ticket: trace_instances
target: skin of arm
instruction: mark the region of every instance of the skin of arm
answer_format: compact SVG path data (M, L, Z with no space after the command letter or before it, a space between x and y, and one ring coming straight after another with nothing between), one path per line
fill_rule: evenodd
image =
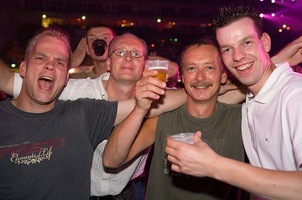
M181 142L173 141L169 136L167 140L167 145L165 150L168 155L168 160L172 162L172 170L182 173L200 177L211 177L243 189L258 196L261 196L268 199L283 200L295 200L301 199L302 193L302 171L284 171L270 170L253 166L249 164L223 157L214 152L206 143L201 140L201 134L199 130L194 137L194 144L186 144Z
M153 100L156 100L160 98L160 96L164 94L164 90L166 86L165 82L160 81L155 78L150 76L147 76L139 80L136 84L135 92L136 94L136 104L134 108L130 114L114 129L110 136L103 154L103 163L105 167L115 168L120 166L133 158L145 149L151 145L154 141L155 133L155 129L157 118L147 119L141 128L145 115L150 108ZM118 117L120 114L120 110L128 109L130 108L126 104L120 105L119 102L118 109ZM155 122L154 127L152 122ZM147 72L149 73L153 74L153 72Z
M247 87L235 80L231 81L229 78L226 83L222 85L221 85L218 98L218 101L228 104L238 104L242 103L245 99L247 92Z
M187 98L186 93L184 89L167 89L165 93L165 95L161 96L161 98L153 103L151 108L146 117L149 118L153 117L158 116L163 113L173 110L181 106L186 102Z
M1 60L0 61L0 91L1 91L9 95L13 96L13 90L14 78L14 74L5 63Z
M302 36L301 36L288 44L280 51L274 56L272 58L272 62L276 64L279 63L288 61L291 67L297 65L302 62Z
M117 168L121 166L131 160L142 152L147 148L153 144L155 140L155 130L157 122L157 117L153 118L145 119L142 124L140 128L134 130L134 126L131 124L135 121L130 121L131 120L139 120L136 118L131 118L131 114L128 118L130 122L128 126L123 123L116 127L109 138L104 151L102 155L103 157L103 163L105 167L113 168ZM127 133L122 133L120 129L127 129ZM139 129L139 133L137 134L138 129Z
M222 95L219 95L218 97L218 101L228 104L238 104L242 103L245 99L246 95L246 92L242 92L244 91L238 89L234 90L230 90Z

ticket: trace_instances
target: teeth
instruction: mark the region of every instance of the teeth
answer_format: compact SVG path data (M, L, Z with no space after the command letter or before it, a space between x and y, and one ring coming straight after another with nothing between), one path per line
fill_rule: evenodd
M242 65L238 67L237 66L237 70L242 71L250 67L251 65L252 67L252 63L248 64Z
M191 86L198 89L204 89L212 86L213 84L208 83L208 84L203 83L205 84L200 84L196 83L198 84L192 84Z
M208 87L206 86L197 86L194 88L199 88L197 89L203 88L201 89Z
M44 76L39 79L49 80L47 81L53 81L53 78L52 77Z

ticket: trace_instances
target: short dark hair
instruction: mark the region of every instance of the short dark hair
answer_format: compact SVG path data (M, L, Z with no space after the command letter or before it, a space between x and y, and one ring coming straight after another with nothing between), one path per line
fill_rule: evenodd
M197 48L204 45L208 45L212 46L216 48L219 54L218 60L219 62L220 67L224 70L225 70L225 67L223 63L220 55L219 46L217 40L213 37L209 36L205 36L205 37L200 38L192 42L185 47L181 55L181 60L180 62L181 70L183 70L183 59L185 52L186 54L187 49L193 46L196 46Z
M260 38L263 32L262 25L262 18L260 17L260 13L254 7L241 5L239 6L230 5L230 6L220 8L219 13L213 20L213 23L215 30L226 26L233 22L241 19L247 17L245 18L250 18L253 22L258 33L258 35Z

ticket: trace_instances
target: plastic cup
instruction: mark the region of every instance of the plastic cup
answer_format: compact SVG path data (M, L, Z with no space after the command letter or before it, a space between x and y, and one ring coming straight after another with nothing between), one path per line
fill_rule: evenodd
M180 133L171 135L167 135L167 136L171 136L172 139L178 141L185 142L183 143L193 144L193 138L195 133L191 132L186 132L188 133ZM173 172L171 169L171 162L167 160L167 155L165 152L163 158L164 169L164 173L168 175L178 174L176 173L178 172Z
M193 144L194 142L193 143L193 138L195 133L189 132L187 133L183 133L175 134L171 135L171 138L174 140L184 142L189 144Z
M146 64L145 64L147 69L150 70L157 70L158 72L157 76L154 77L157 79L166 82L167 76L168 67L169 63L169 60L146 60Z

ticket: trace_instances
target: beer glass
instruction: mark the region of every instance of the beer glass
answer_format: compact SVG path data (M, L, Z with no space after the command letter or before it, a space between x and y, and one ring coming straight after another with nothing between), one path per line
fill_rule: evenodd
M146 60L146 68L149 70L157 70L158 72L157 76L154 78L158 78L156 79L166 82L167 76L168 67L169 63L169 60Z

